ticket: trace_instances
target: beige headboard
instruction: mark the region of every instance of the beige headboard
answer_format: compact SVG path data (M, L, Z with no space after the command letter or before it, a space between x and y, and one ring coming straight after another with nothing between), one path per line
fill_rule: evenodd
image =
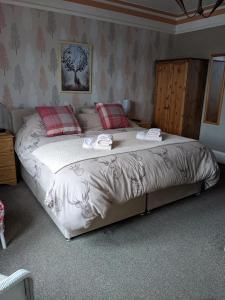
M17 132L21 127L23 123L23 117L27 116L34 113L35 111L35 109L33 108L17 108L19 109L14 109L11 111L12 123L12 130L15 135Z

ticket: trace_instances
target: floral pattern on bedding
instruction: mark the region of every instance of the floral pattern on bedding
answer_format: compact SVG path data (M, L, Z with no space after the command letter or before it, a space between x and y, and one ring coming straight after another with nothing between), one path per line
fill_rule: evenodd
M65 168L56 175L49 194L47 192L46 203L58 216L62 221L69 218L72 213L71 205L79 209L86 227L95 218L100 215L104 219L112 203L122 203L139 196L156 190L180 184L191 183L204 180L206 189L215 184L218 178L218 170L217 165L210 151L204 146L196 142L192 142L179 145L173 145L135 152L119 154L90 160L81 162Z
M94 158L74 163L65 167L55 174L51 173L50 179L47 186L45 186L46 192L45 204L53 213L61 224L69 231L88 227L94 219L100 216L105 219L112 203L122 204L125 202L142 195L148 193L161 189L182 184L189 184L202 181L206 189L212 186L217 182L219 175L219 170L214 156L208 148L196 141L189 141L191 142L173 144L147 149L112 155L98 158ZM16 151L25 168L33 177L37 182L44 181L46 166L43 166L32 154L33 150L47 143L68 139L80 138L85 134L59 137L47 138L42 134L36 120L35 126L26 122L17 135L16 144ZM134 130L134 128L118 130L120 132ZM93 132L86 132L85 136L93 135ZM117 130L109 132L119 132Z

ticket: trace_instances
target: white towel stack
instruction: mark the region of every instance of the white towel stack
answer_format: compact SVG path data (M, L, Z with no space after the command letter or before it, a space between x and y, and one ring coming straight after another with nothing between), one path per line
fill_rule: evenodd
M87 149L104 150L111 150L112 148L113 140L113 136L109 134L101 134L96 137L91 137L85 138L83 144L83 148Z
M86 137L88 138L84 138L83 144L82 147L86 149L93 149L95 141L96 141L96 138L94 137Z
M104 150L110 150L112 149L113 137L112 135L108 134L100 134L100 136L99 134L95 143L95 149Z
M146 132L147 131L142 131L137 133L136 138L141 140L156 141L160 141L158 142L162 141L161 129L157 128L151 128L151 129Z

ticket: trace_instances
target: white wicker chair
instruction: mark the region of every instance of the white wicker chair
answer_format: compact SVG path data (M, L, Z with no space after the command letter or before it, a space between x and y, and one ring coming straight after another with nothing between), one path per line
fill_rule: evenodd
M31 274L29 271L21 269L9 276L5 276L1 274L0 275L0 299L3 300L32 300L34 299L33 294L33 283L32 279Z

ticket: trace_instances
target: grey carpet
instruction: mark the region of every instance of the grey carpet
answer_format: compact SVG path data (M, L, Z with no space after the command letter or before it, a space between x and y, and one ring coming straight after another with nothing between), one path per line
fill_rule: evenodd
M225 299L225 254L223 249L225 242L225 169L223 166L221 182L214 188L205 192L200 197L190 197L156 210L151 215L135 217L82 236L67 242L22 181L15 187L0 186L0 199L4 200L7 206L6 225L6 236L8 243L8 248L4 251L0 249L0 273L9 274L20 268L26 268L32 272L34 279L35 299L47 300L82 299L167 299Z

